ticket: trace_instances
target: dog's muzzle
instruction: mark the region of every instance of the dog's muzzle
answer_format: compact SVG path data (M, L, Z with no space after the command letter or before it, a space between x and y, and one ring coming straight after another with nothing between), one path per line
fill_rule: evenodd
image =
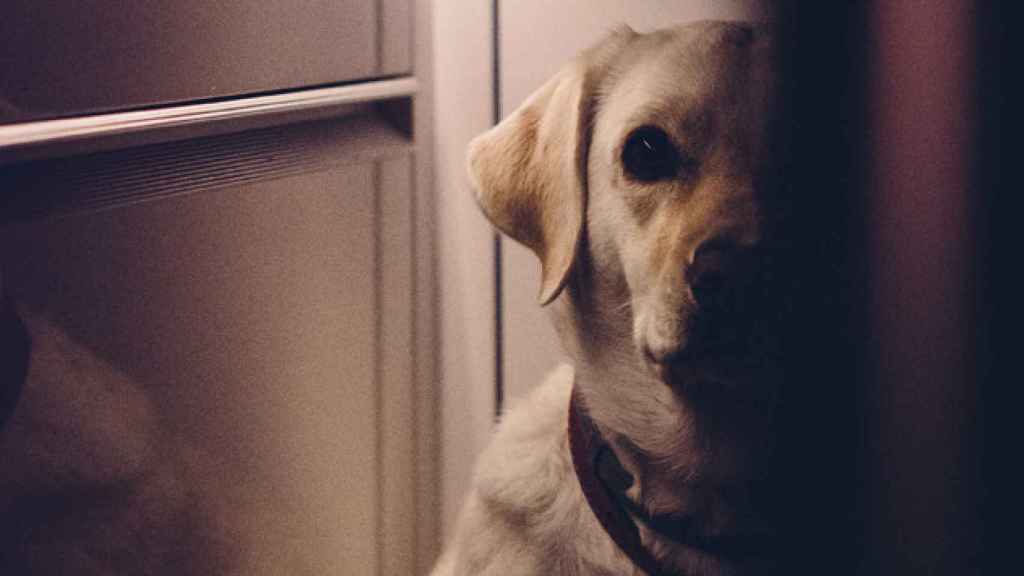
M696 305L695 311L689 316L687 330L692 347L699 347L711 350L734 346L740 343L741 337L752 328L751 324L762 304L759 292L764 283L758 282L763 262L763 256L758 248L744 248L728 242L715 240L702 244L696 251L693 261L686 270L685 277Z
M683 275L694 305L679 318L684 336L678 348L659 353L643 350L647 362L669 383L709 380L736 384L745 379L744 374L758 373L763 376L765 367L777 353L783 319L787 308L785 289L780 286L778 270L771 252L763 246L743 247L723 240L712 240L699 247Z

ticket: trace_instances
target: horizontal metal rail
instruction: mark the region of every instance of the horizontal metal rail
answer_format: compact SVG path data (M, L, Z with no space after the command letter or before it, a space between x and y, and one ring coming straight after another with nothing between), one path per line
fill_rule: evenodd
M111 136L118 136L148 131L191 126L197 124L246 119L382 100L414 95L417 89L416 79L412 77L401 77L339 86L297 90L269 95L235 98L216 102L176 105L156 108L59 119L36 121L0 127L0 152L30 146L50 145Z

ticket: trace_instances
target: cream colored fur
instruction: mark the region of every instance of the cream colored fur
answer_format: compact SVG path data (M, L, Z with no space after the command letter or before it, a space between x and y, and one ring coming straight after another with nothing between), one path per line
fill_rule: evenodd
M569 394L574 380L598 426L637 481L629 495L652 512L690 515L708 535L750 528L749 521L724 494L745 483L773 446L771 406L738 406L710 415L671 387L643 352L658 358L687 345L686 319L696 305L684 277L698 246L712 238L726 238L740 247L758 243L763 221L753 197L754 173L766 155L765 117L770 112L773 74L770 41L764 32L738 25L704 22L642 35L623 27L578 57L493 130L474 140L469 151L470 172L482 210L500 230L535 251L544 272L539 300L548 304L573 367L560 368L528 398L509 409L477 466L471 490L452 538L433 576L532 575L630 575L638 572L602 529L585 503L571 464L566 432ZM645 125L659 126L696 160L699 169L656 184L641 184L626 177L620 160L624 141L632 130ZM673 571L683 574L761 573L765 566L730 561L667 541L641 527L644 543ZM717 382L688 382L705 387Z

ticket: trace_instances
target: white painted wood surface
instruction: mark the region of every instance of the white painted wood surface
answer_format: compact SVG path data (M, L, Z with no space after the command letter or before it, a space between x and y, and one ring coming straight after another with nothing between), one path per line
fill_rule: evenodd
M49 313L92 350L127 370L155 398L205 474L196 487L222 514L238 557L232 574L425 574L438 550L440 517L439 378L437 221L447 221L447 212L435 211L433 186L432 1L366 0L376 18L376 56L366 50L331 52L362 70L352 78L395 74L399 77L324 88L306 87L264 96L0 126L0 163L16 167L19 162L233 133L354 114L370 119L384 139L356 137L335 166L182 196L108 207L102 211L0 227L3 289ZM399 97L412 102L411 134L400 134L376 119L374 103Z
M466 493L473 464L488 439L493 422L495 370L493 231L477 209L467 180L465 153L469 141L492 124L492 47L491 2L440 0L432 2L434 64L432 85L434 133L435 205L437 251L440 397L441 480L440 515L443 535L449 534Z
M137 0L128 5L105 2L6 0L0 26L0 69L4 70L4 83L0 85L0 123L114 111L180 103L202 99L235 97L280 90L366 80L387 75L409 74L412 66L412 0L319 0L300 2L266 2L258 5L238 0L179 0L173 4L156 0Z
M125 371L160 413L161 430L190 460L178 480L189 485L191 501L216 528L229 530L229 543L210 539L193 553L229 556L229 574L412 574L410 497L415 487L408 324L413 300L407 283L409 275L409 155L376 163L371 162L145 203L81 216L67 216L8 227L3 234L3 263L7 291L53 318L90 351Z
M161 494L169 509L191 508L199 518L190 554L197 565L226 574L417 574L433 561L436 548L436 423L433 402L433 329L415 318L434 316L428 284L430 245L416 245L425 235L417 214L429 214L431 194L421 192L428 152L362 106L351 119L216 136L215 140L179 141L123 156L116 150L104 152L104 159L149 158L143 162L62 161L54 181L85 192L61 195L60 216L5 223L0 229L0 260L6 293L51 317L89 352L128 374L132 386L160 412L159 436L176 451L186 453L188 465L165 472L173 481L189 487L187 503L176 493ZM151 516L140 516L155 538L175 535ZM131 533L114 520L100 534ZM117 446L93 446L99 455ZM105 198L116 182L117 195Z

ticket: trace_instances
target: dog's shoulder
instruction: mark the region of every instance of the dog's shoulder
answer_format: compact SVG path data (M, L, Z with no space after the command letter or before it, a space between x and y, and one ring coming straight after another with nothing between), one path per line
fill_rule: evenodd
M553 501L566 486L566 480L574 473L568 447L567 424L568 407L574 379L574 369L568 365L562 365L553 371L540 386L505 412L490 443L477 463L475 478L475 487L480 498L489 506L508 514L533 516L551 508Z
M478 461L472 489L462 513L454 544L438 566L435 576L474 574L530 575L555 573L567 575L629 573L628 562L617 550L588 508L575 474L568 442L568 410L575 375L572 367L567 365L555 369L542 384L504 414L490 443Z
M567 445L567 412L575 371L569 366L561 366L550 374L542 384L504 413L487 447L478 459L470 492L464 504L451 545L434 570L432 576L497 575L530 575L551 573L551 565L574 560L564 541L574 533L572 523L566 525L566 515L578 514L580 501L572 491L580 492L572 475L572 466ZM579 574L579 570L569 569L557 573Z

